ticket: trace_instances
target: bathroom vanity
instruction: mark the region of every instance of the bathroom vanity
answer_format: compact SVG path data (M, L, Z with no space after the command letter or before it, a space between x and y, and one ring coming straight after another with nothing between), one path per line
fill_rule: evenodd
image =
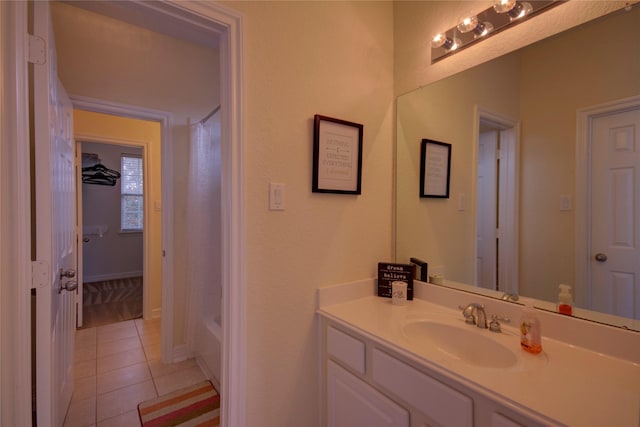
M415 299L403 306L393 305L389 299L374 296L374 280L318 289L318 300L323 408L323 426L501 426L639 426L640 419L640 334L541 311L544 351L537 356L521 351L517 325L522 306L420 282L416 283ZM494 332L466 323L458 307L472 302L483 304L489 318L494 314L512 320L501 324L502 332Z

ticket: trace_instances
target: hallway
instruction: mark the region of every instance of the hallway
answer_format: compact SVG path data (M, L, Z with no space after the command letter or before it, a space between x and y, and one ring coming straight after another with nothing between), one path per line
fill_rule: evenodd
M75 339L74 370L75 380L73 396L64 427L107 426L127 427L140 425L136 406L142 402L198 382L204 380L205 376L193 358L175 364L164 364L161 360L161 342L160 319L148 320L137 319L76 331Z

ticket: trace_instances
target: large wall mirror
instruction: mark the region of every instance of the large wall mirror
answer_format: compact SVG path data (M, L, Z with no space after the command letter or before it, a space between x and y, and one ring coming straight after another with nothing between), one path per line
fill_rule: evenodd
M407 263L412 256L427 261L430 273L442 273L445 285L502 298L512 293L536 299L536 306L554 311L560 283L572 286L576 307L574 315L640 331L640 6L636 5L569 30L404 95L397 98L397 188L396 261ZM449 199L420 199L420 145L423 138L452 144Z

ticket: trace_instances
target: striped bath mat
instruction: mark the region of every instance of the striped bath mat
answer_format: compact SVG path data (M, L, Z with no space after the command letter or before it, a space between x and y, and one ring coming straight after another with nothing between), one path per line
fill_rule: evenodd
M210 427L219 425L220 407L220 396L209 380L197 384L139 404L138 410L142 427L167 427L171 426L194 427Z

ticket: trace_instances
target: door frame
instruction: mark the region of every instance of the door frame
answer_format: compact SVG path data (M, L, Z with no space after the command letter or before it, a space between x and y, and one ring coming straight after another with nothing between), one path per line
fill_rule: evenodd
M640 96L633 96L577 110L576 146L575 159L575 197L574 260L574 299L577 306L588 309L592 306L591 283L591 212L590 208L591 200L590 170L591 158L592 130L593 120L600 117L636 109L640 109Z
M74 134L74 139L77 159L79 154L81 162L81 144L88 143L140 148L142 152L143 166L143 248L143 278L148 276L152 262L151 243L151 237L152 231L150 227L151 219L151 213L154 209L150 188L151 183L149 161L153 149L150 141L126 139L107 138L90 134ZM84 254L82 247L82 236L83 216L81 171L78 171L80 187L76 195L76 208L78 212L77 219L77 256L78 260L77 275L79 281L84 278L84 271L80 264L83 260ZM151 285L149 280L143 280L143 319L149 319L153 317L151 302ZM162 183L165 179L163 173L166 171L161 171L161 198L166 194ZM164 230L166 225L162 217L162 241L165 247ZM163 361L167 363L173 361L173 357L165 356L163 352ZM161 265L164 273L164 264L170 262L163 256ZM163 273L161 279L161 289L164 289L165 278ZM162 216L163 218L165 209L173 211L173 206L167 208L163 206ZM164 336L163 332L164 327L161 323L162 340L170 338ZM82 311L81 306L77 304L77 310ZM76 299L82 303L81 296ZM163 300L161 307L165 305ZM80 291L80 282L78 287Z
M23 337L31 335L31 228L29 122L27 66L28 51L27 2L0 2L0 16L3 26L3 41L10 49L2 50L1 77L3 90L0 94L2 117L2 184L0 194L3 212L0 221L3 238L1 243L3 283L15 283L20 286L2 288L2 299L3 317L1 336L2 391L0 403L3 425L31 425L31 342ZM218 30L221 59L221 104L223 108L221 117L223 180L222 188L224 233L223 238L223 332L221 426L245 425L247 404L246 353L245 200L244 157L244 114L243 15L237 11L215 3L166 0L160 3L136 3L161 10L166 14L182 17L204 19ZM163 295L163 298L173 299L173 295ZM13 88L10 92L3 88Z
M161 176L162 218L162 245L164 254L162 261L161 345L163 362L169 363L183 356L179 354L174 354L173 340L174 332L174 317L173 294L174 285L173 226L174 213L173 198L173 140L171 135L172 123L172 115L168 112L132 106L70 94L69 96L75 109L151 121L159 122L161 127ZM135 145L143 147L144 155L148 159L149 143L140 141L120 141L109 138L101 138L90 135L74 135L76 141L91 142L124 145ZM147 251L150 247L149 233L144 234L144 251L143 272L148 272L149 260ZM143 311L145 319L151 314L149 290L145 288L143 302ZM145 197L145 227L147 223L147 216L152 207L149 197ZM147 187L148 180L145 178L145 193L149 194Z
M32 405L31 340L24 337L31 337L31 288L32 284L31 239L31 185L28 70L28 19L27 2L0 2L0 23L3 29L0 68L1 87L0 92L0 113L2 142L0 146L0 172L2 185L0 185L0 228L2 235L0 242L1 266L0 309L2 313L0 362L1 366L0 425L32 425ZM8 282L16 286L5 286Z

